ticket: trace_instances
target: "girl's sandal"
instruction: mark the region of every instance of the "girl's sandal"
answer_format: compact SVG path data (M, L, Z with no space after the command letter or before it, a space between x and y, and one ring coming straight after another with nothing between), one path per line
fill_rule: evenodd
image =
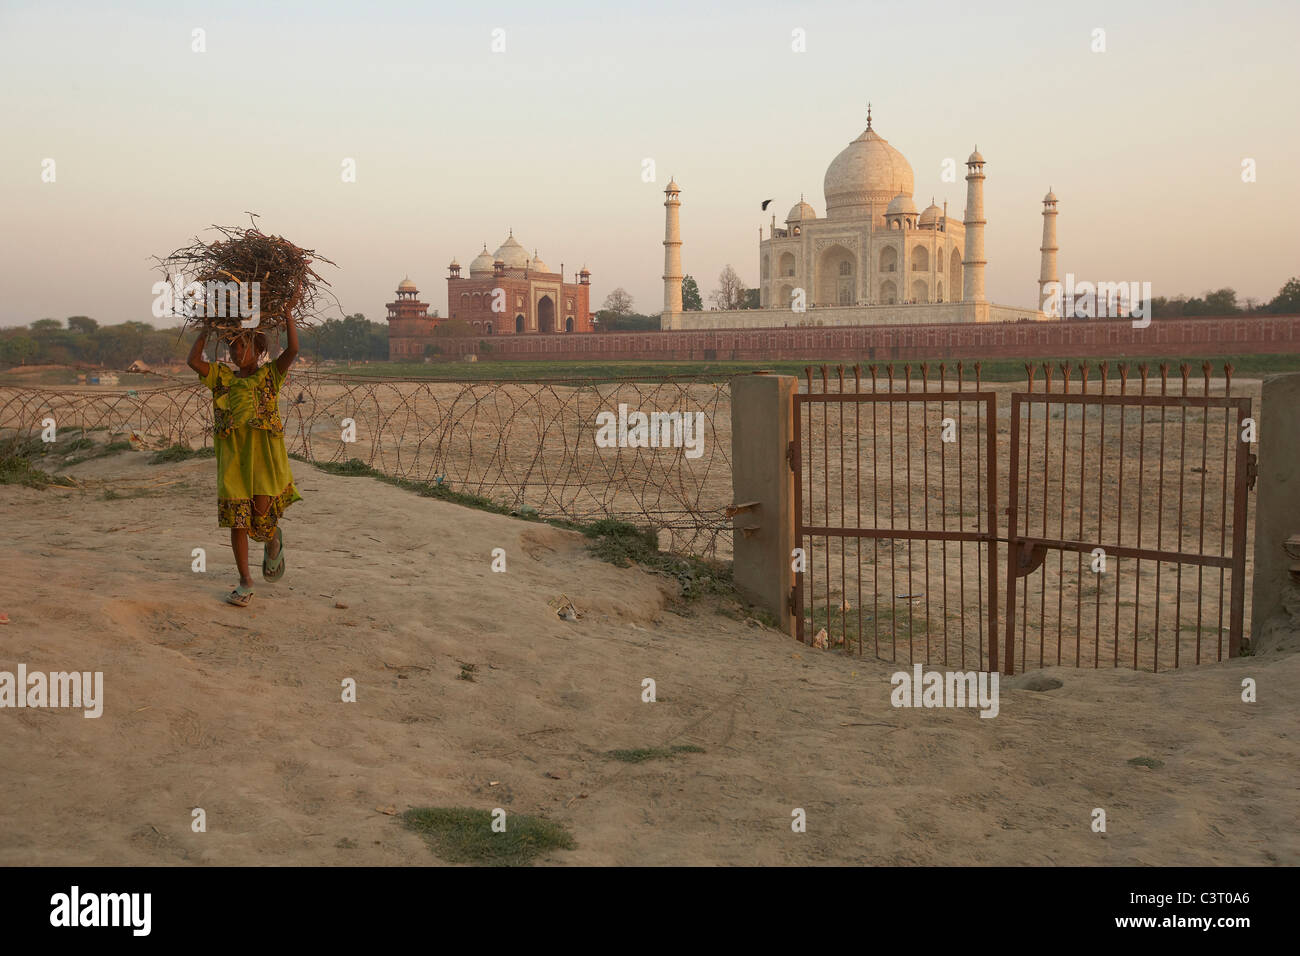
M247 588L240 584L227 596L226 601L234 606L244 607L248 606L253 596L254 591L251 587Z
M267 555L268 549L264 547L262 570L263 578L269 581L275 581L282 577L286 568L284 554L284 543L281 529L277 526L275 539L278 543L279 549L275 558L268 560Z

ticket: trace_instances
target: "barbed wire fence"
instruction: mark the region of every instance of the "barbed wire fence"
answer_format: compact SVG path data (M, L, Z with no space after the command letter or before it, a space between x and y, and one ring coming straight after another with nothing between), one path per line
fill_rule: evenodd
M342 463L355 459L390 477L438 484L544 517L586 522L607 517L656 528L666 549L718 558L731 557L731 523L723 513L731 498L730 387L696 378L663 378L655 381L558 379L523 381L444 381L377 378L299 371L292 373L280 394L287 450L315 463ZM105 430L112 435L125 435L139 448L162 448L178 444L196 448L211 445L211 394L201 384L180 381L155 387L33 387L0 385L0 434L35 435L51 417L60 429ZM701 432L678 431L684 442L666 447L630 447L638 438L606 448L596 444L601 412L619 418L625 421L636 412L691 415Z

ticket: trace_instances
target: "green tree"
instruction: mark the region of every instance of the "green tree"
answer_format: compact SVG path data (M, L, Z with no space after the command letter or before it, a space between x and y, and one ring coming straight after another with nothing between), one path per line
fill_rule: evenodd
M648 316L635 313L619 314L604 310L595 313L597 331L606 332L618 332L656 330L660 328L660 319L658 315Z
M94 333L99 327L97 321L87 316L72 316L67 319L68 329L74 332L82 334L87 334Z
M1300 314L1300 277L1292 277L1283 286L1276 297L1272 299L1266 307L1267 311L1277 314Z
M700 291L696 280L690 275L684 275L682 282L682 305L684 311L702 311L703 303Z
M1231 288L1223 288L1212 292L1207 291L1204 296L1207 314L1218 315L1237 313L1241 311L1237 301L1237 292Z
M36 354L37 344L35 340L26 334L18 334L5 337L0 342L0 360L14 364L24 364Z
M46 332L62 330L63 326L60 320L52 318L42 318L31 323L30 327L33 332Z

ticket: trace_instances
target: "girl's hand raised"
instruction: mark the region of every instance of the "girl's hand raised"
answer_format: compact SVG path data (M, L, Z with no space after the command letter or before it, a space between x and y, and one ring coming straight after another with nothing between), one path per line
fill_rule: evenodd
M210 364L202 357L208 333L206 329L201 329L189 354L188 359L188 366L202 377L206 377L209 371Z

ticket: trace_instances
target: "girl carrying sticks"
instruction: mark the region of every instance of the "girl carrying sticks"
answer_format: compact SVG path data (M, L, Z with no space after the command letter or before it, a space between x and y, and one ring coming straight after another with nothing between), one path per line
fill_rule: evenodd
M285 311L286 346L277 358L259 366L259 361L267 352L267 335L256 329L231 329L228 348L236 369L215 361L206 362L203 354L209 330L202 328L187 361L213 394L214 436L218 474L218 526L231 528L230 539L239 573L239 584L225 599L240 608L248 605L254 593L248 563L248 538L264 543L262 574L267 581L277 581L285 572L284 541L278 522L287 507L301 498L294 484L284 442L277 397L290 367L300 349L292 306Z

